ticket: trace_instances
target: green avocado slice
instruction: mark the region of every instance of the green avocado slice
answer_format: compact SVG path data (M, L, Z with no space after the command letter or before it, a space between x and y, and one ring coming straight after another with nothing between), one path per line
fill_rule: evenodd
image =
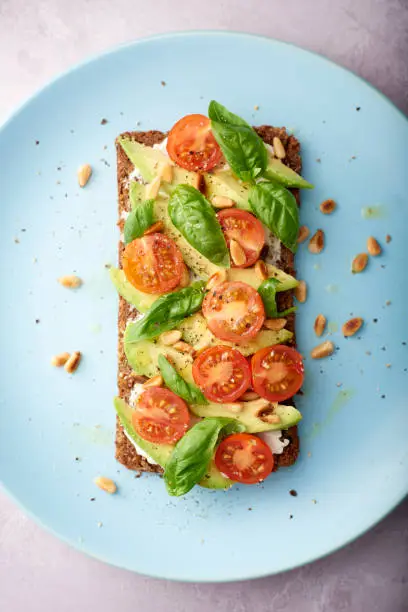
M301 188L312 189L315 187L290 168L284 164L278 159L270 157L264 177L278 182L286 187L293 188Z
M111 267L109 271L111 280L119 294L130 304L136 307L139 312L143 313L147 312L158 297L156 295L144 293L138 290L127 280L123 270Z

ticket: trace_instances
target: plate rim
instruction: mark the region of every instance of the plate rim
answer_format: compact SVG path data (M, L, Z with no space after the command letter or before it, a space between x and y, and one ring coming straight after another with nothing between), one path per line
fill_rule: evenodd
M299 45L272 37L238 30L210 29L164 32L131 40L110 46L106 49L89 55L48 79L27 96L10 111L0 123L0 139L4 130L35 100L61 80L81 69L97 61L125 50L159 41L170 41L177 38L212 37L212 36L241 39L255 39L287 48L305 54L322 61L331 67L351 76L357 81L366 86L404 120L408 122L408 116L391 100L381 91L360 75L328 58L322 54L305 48ZM96 554L83 543L78 542L61 533L45 522L27 506L0 480L0 485L5 494L12 500L21 511L43 529L78 551L92 558L116 567L154 578L171 580L176 582L195 583L224 583L258 579L287 572L324 558L339 551L354 541L367 533L395 510L408 496L408 490L401 495L397 494L389 507L373 521L363 528L357 528L350 537L337 546L325 548L324 552L314 554L306 560L289 564L276 571L272 570L259 571L226 577L201 578L181 577L176 574L163 576L157 573L151 572L146 573L129 565L110 560L101 555Z

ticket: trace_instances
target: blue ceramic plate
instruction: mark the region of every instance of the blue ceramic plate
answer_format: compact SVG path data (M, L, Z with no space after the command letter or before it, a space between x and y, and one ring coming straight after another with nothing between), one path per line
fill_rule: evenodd
M403 498L408 488L407 428L408 338L406 307L408 303L406 233L408 226L408 122L383 96L350 73L308 52L271 40L238 34L200 32L163 36L122 47L78 67L46 87L17 112L0 131L1 215L0 263L3 292L0 307L2 358L0 471L6 489L42 524L79 549L113 564L157 577L196 581L223 581L251 578L282 571L321 557L355 538L379 520ZM304 244L297 255L298 274L309 283L308 301L298 311L297 329L299 348L306 357L306 383L298 404L305 417L300 427L302 453L294 468L280 470L262 486L236 486L227 493L197 489L183 499L168 498L162 479L148 474L138 479L114 460L114 414L112 399L116 391L116 297L105 266L117 259L115 136L126 129L167 129L182 115L194 112L205 113L210 99L217 99L253 124L285 125L301 140L305 175L317 188L303 193L302 223L326 233L326 246L322 255L311 255ZM324 312L329 322L329 336L337 348L332 358L313 362L307 354L318 341L312 330L316 314ZM364 274L351 275L352 257L365 250L368 236L376 236L383 248L382 256L371 258ZM73 378L49 365L55 352L82 350L83 362ZM353 315L364 317L365 325L358 335L347 340L341 334L341 324ZM119 484L119 494L110 497L92 484L97 473L110 476ZM77 272L84 280L82 289L71 293L56 282L58 276ZM75 169L84 162L93 165L94 175L84 191L78 188ZM319 202L334 197L339 207L331 217L319 213Z

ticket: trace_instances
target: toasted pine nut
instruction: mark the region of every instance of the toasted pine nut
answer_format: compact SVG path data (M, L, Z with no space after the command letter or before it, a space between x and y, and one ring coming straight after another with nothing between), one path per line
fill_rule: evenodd
M262 280L266 280L269 276L267 267L264 261L262 260L258 260L255 264L255 272L260 279Z
M285 326L287 322L287 319L283 318L277 318L273 319L266 319L264 322L264 327L267 329L271 330L278 331L282 330Z
M207 282L206 287L205 287L207 291L209 291L213 289L218 285L226 281L227 275L226 269L222 269L211 276Z
M240 399L244 401L250 401L255 400L259 398L259 396L256 392L252 391L246 391L241 397Z
M332 199L327 199L320 204L320 211L324 214L329 214L333 213L337 205L335 201Z
M313 348L310 354L313 359L319 359L332 355L334 351L334 344L330 341L326 341L321 344Z
M297 242L300 243L304 242L308 237L310 235L310 231L308 227L304 225L299 228L299 232Z
M109 478L103 476L99 476L94 479L94 483L101 489L106 492L110 494L113 494L117 491L117 487L113 480Z
M284 159L286 155L286 152L282 142L279 137L275 136L273 139L273 147L275 156L280 159Z
M159 232L162 232L164 228L163 222L161 221L157 221L159 222L156 222L152 225L146 230L145 230L143 234L144 236Z
M387 244L391 242L392 238L391 235L387 234L385 240Z
M234 403L230 403L228 404L228 408L232 413L237 414L242 411L243 406L242 405L241 403L236 402Z
M169 163L165 163L160 164L159 171L159 175L160 177L163 181L171 183L173 178L173 166Z
M51 360L51 364L55 367L62 367L68 360L70 356L70 353L66 352L64 352L57 355L53 356Z
M64 368L67 373L71 374L76 371L78 367L82 357L81 352L77 351L74 351L67 360L64 365Z
M271 424L276 424L280 423L281 420L279 416L275 414L266 414L261 417L262 419L263 420Z
M143 387L145 388L156 387L161 387L163 384L163 380L162 376L159 374L155 376L154 376L143 383Z
M77 176L79 185L82 189L87 184L90 178L92 173L92 169L90 165L88 164L84 164L79 167L77 171Z
M182 288L189 286L190 282L190 274L187 267L184 264L181 278L179 287L180 286Z
M72 275L66 275L59 278L58 277L58 282L63 286L67 288L77 288L82 285L82 281L78 276Z
M364 320L362 318L358 317L354 317L345 322L342 327L342 332L345 337L349 337L354 335L360 329L363 324Z
M368 255L365 253L360 253L353 259L352 266L352 273L359 273L363 271L366 267L368 262Z
M159 341L160 339L161 343L167 346L173 345L181 339L182 334L180 330L170 330L172 331L163 332L159 337Z
M195 352L195 357L197 357L202 353L212 346L211 344L207 344L205 345L204 345L199 349Z
M241 246L236 240L232 239L230 241L230 251L233 262L235 265L240 266L246 263L247 258L245 252Z
M235 206L235 202L231 199L227 197L221 196L214 196L212 200L212 205L216 208L222 209L226 208L230 208L234 206Z
M189 344L183 341L178 341L172 346L178 351L183 353L187 353L193 355L195 354L195 349Z
M156 176L151 183L147 184L145 188L145 200L154 199L157 197L161 184L161 178L160 176Z
M199 173L195 173L194 180L192 184L193 187L200 191L200 187L201 187L203 180L203 176Z
M377 256L381 254L382 250L380 245L376 239L374 237L370 236L367 240L367 248L369 255L373 256Z
M314 325L314 329L316 336L320 337L323 333L326 325L326 317L322 314L320 314L316 317Z
M308 249L310 253L316 254L320 253L323 249L325 244L325 239L323 230L319 229L318 229L312 237L309 242Z
M307 286L305 281L301 280L297 286L294 291L294 294L296 298L300 303L304 303L306 301L307 297Z

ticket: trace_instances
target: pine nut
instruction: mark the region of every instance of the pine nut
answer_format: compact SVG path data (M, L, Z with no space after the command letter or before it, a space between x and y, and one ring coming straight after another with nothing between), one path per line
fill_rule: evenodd
M172 345L179 341L181 338L182 334L180 330L170 330L172 331L163 332L159 337L159 339L163 345L168 346Z
M266 414L261 417L262 419L263 420L271 424L276 424L280 423L281 420L279 416L275 414Z
M166 182L171 183L173 178L173 166L169 163L164 162L166 163L161 164L159 168L159 176L162 180Z
M189 344L183 341L177 341L173 346L175 349L182 353L187 353L193 355L195 354L195 349Z
M296 298L300 303L304 303L306 301L307 297L307 286L305 281L301 280L297 286L294 291L294 294Z
M214 196L212 200L212 205L216 208L222 209L226 208L230 208L234 206L235 206L235 202L231 199L227 197L221 196Z
M55 367L62 367L68 360L70 356L70 353L66 352L64 352L57 355L53 356L51 360L51 364Z
M61 285L67 288L77 288L82 285L82 281L78 276L72 275L66 275L59 278L58 281Z
M333 213L337 205L335 201L332 199L327 199L320 204L320 211L324 214L329 214Z
M367 248L369 255L373 256L377 256L381 254L382 250L380 245L376 239L374 237L370 236L367 240Z
M325 239L323 230L319 229L318 229L314 235L312 237L309 242L308 249L310 253L314 254L318 254L323 250L325 243Z
M183 265L183 269L179 287L184 288L190 285L190 274L188 270L187 266Z
M360 253L353 259L352 266L352 273L359 273L363 271L366 267L368 262L368 255L365 253Z
M79 185L81 188L85 187L88 182L90 178L92 173L92 169L90 165L88 164L84 164L79 167L77 171L77 176Z
M70 356L68 360L64 363L64 368L67 373L71 374L76 371L78 367L82 357L81 352L77 351L74 351Z
M227 275L227 273L225 269L223 269L213 274L209 279L206 285L206 290L209 291L213 289L218 285L226 281Z
M266 329L271 330L278 331L282 330L285 326L287 322L287 319L283 318L276 318L274 319L266 319L263 324Z
M391 235L387 234L385 240L387 244L391 242L392 238Z
M109 478L103 476L99 476L94 479L94 483L102 490L110 494L114 494L117 490L117 487L113 480Z
M240 266L245 264L247 259L246 256L245 252L241 246L236 240L232 239L229 246L230 247L230 251L233 262L236 266Z
M350 337L357 333L361 327L363 325L364 321L362 318L358 317L354 317L345 322L342 327L342 332L345 337Z
M326 325L326 318L324 315L320 314L316 317L314 325L314 329L316 336L320 337L323 333Z
M240 399L244 401L252 401L258 399L259 399L259 395L256 392L252 391L246 391L241 397Z
M162 376L159 374L155 376L154 376L143 383L143 387L146 388L157 387L161 387L163 384L163 380Z
M151 183L147 184L145 188L145 200L154 199L157 197L161 184L161 180L160 176L156 176Z
M334 344L330 341L326 341L321 344L312 349L312 350L310 354L313 359L319 359L324 358L333 354L334 350Z
M143 234L144 236L159 232L162 232L164 228L164 225L162 221L159 221L155 223L146 230L145 230Z
M258 260L255 264L255 272L260 279L262 280L266 280L269 276L267 267L264 261L262 260Z
M299 232L297 241L299 244L303 242L309 237L310 233L310 231L308 227L304 225L299 228Z
M284 159L286 156L286 152L282 142L279 137L275 136L273 139L273 147L275 156L280 159Z

